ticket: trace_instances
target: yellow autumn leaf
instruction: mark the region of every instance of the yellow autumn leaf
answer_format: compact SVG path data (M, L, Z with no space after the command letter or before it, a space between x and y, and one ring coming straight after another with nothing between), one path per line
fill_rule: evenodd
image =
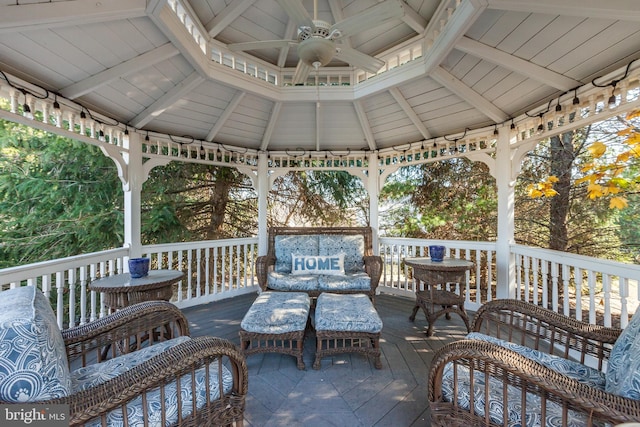
M545 197L552 197L558 194L558 192L552 188L550 187L546 188L543 191Z
M634 110L628 113L626 117L628 121L635 118L640 117L640 109L636 109L638 110Z
M620 130L615 133L619 136L629 135L633 132L632 128L626 128L621 130Z
M538 189L536 185L530 184L527 188L528 193L529 197L533 198L537 198L541 197L544 193Z
M603 189L601 185L593 183L589 184L589 185L587 189L589 198L593 199L604 196L603 195Z
M550 183L554 183L560 181L558 180L560 179L553 175L552 175L547 178L546 182Z
M618 194L621 190L618 186L613 183L610 182L607 186L605 192L605 193L610 194Z
M630 136L626 138L624 142L629 145L636 145L640 144L640 134L633 132Z
M575 181L576 186L585 182L591 182L591 183L595 182L596 178L595 175L587 175L586 177L580 178Z
M631 152L627 151L620 154L616 157L616 162L624 162L628 161L631 156Z
M597 141L587 148L593 157L598 158L602 156L606 151L606 147L607 148L605 144L599 141Z
M586 172L592 170L594 168L594 164L593 163L589 163L585 165L584 165L581 170L582 172Z
M636 157L640 157L640 146L634 146L629 152L632 156Z
M611 208L609 209L622 209L628 206L628 202L627 202L626 198L617 196L619 197L615 197L611 198L609 207Z

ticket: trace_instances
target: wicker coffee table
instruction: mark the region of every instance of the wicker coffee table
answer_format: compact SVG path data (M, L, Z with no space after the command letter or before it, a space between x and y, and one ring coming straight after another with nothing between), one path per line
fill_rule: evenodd
M463 290L459 293L444 289L446 283L454 283L458 284L466 282L466 273L473 268L474 264L469 261L451 258L446 258L441 262L434 261L429 258L405 258L404 262L413 269L414 277L416 281L416 303L409 319L413 322L419 309L423 311L428 323L427 336L432 336L435 322L440 316L444 315L450 320L450 313L456 313L462 318L468 331L470 331L469 319L464 308L465 295ZM420 282L424 282L424 290L420 290ZM438 289L436 285L443 285Z

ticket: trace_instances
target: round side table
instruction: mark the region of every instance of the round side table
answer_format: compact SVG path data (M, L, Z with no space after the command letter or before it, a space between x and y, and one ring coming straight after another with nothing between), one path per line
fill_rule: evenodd
M435 322L440 316L444 315L450 320L450 313L457 313L464 322L468 332L470 331L469 319L464 308L465 295L463 289L459 294L455 292L436 288L438 284L445 285L449 283L464 283L466 278L466 272L474 268L474 264L469 261L451 258L447 258L439 262L434 261L429 258L404 258L405 263L412 268L417 287L416 294L416 303L409 319L413 322L419 309L423 311L428 323L427 336L432 336ZM424 290L419 290L420 282L424 283Z

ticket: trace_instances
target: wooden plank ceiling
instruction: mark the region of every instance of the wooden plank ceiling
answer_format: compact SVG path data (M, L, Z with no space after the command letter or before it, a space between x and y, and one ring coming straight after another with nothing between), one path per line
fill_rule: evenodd
M403 15L340 39L341 44L373 57L385 57L399 46L422 45L423 56L359 85L279 87L215 62L197 47L184 27L171 17L166 0L70 0L46 2L1 0L0 5L0 69L34 83L135 128L257 150L328 151L382 149L502 123L640 57L640 8L635 0L534 0L408 0L401 3ZM223 49L234 43L296 38L297 25L284 6L296 0L182 0L178 2L212 47ZM256 49L238 54L247 60L283 74L294 70L299 60L296 45L277 48ZM378 4L375 0L317 0L318 18L332 24L357 15ZM347 74L354 69L335 58L316 74L333 70ZM447 15L447 9L456 9L434 45L429 45L434 30ZM310 16L315 6L311 0L300 0Z

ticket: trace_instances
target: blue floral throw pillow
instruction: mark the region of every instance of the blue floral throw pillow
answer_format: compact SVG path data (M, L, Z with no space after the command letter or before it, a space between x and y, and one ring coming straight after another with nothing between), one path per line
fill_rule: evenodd
M610 393L633 399L640 400L640 309L638 309L627 326L618 338L612 349L608 363L606 374L606 383L605 390Z
M35 286L27 286L0 292L0 400L15 403L36 401L67 396L71 388L70 375L63 338L56 322L55 315L46 297Z

